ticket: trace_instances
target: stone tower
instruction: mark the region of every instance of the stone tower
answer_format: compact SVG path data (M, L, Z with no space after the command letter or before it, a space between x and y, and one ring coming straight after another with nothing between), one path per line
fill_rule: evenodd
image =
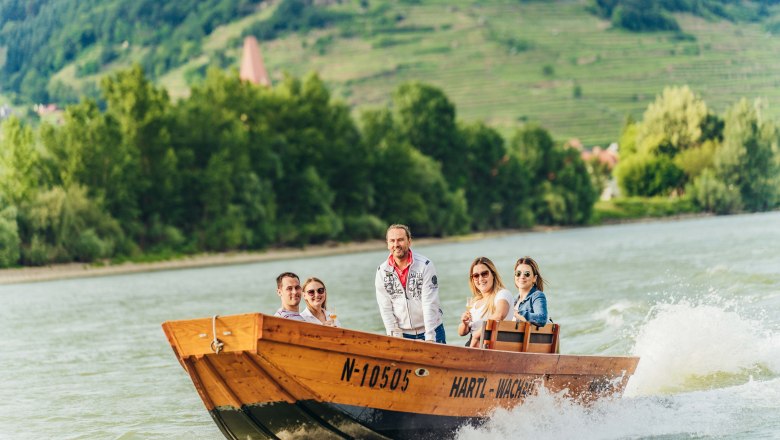
M240 78L257 85L261 85L267 87L271 86L270 78L265 68L257 40L252 36L247 36L244 41L241 67L240 68Z

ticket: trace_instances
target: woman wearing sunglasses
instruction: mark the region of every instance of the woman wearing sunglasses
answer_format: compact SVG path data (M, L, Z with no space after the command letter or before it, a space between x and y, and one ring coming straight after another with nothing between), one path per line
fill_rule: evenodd
M482 322L487 319L502 320L507 320L511 318L512 314L511 306L513 299L512 293L506 289L494 264L491 260L485 257L478 257L471 264L469 275L469 280L472 296L467 304L467 310L462 316L458 329L459 336L464 336L471 333L471 338L468 345L472 347L478 347L482 329Z
M547 323L548 317L547 304L546 297L543 291L544 287L544 282L537 263L530 256L525 256L517 260L514 271L515 283L519 290L519 295L517 301L514 306L514 321L527 321L537 326L542 327Z
M327 301L327 291L323 281L316 277L309 277L303 284L303 295L307 306L300 314L307 322L337 327L341 327L340 323L336 317L335 310L328 311L326 303Z

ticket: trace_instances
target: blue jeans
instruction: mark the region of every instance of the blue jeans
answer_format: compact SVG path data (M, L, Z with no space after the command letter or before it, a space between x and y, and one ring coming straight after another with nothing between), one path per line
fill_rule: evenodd
M435 329L435 337L437 343L446 344L446 338L444 326L445 325L441 324ZM424 340L425 338L425 333L419 334L408 334L404 333L403 337L407 339Z

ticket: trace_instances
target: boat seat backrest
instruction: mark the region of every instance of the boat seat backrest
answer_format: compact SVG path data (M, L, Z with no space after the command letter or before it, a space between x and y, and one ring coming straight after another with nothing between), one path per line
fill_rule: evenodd
M521 352L542 353L557 353L559 348L559 325L552 323L539 327L527 322L486 320L483 324L483 331L480 346L487 349Z

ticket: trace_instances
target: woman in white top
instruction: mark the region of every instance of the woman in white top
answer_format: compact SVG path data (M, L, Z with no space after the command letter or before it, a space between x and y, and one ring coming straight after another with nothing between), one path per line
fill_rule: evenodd
M478 257L473 261L469 272L470 288L472 292L472 297L468 302L467 311L462 315L458 330L460 337L471 333L470 347L478 347L482 329L482 322L487 319L500 320L507 320L511 318L512 312L513 295L504 285L494 263L488 257Z
M340 323L336 317L335 309L328 313L326 302L327 302L327 291L323 282L319 278L313 277L309 277L303 284L303 289L304 298L307 307L300 313L301 317L307 322L337 327L341 327Z

